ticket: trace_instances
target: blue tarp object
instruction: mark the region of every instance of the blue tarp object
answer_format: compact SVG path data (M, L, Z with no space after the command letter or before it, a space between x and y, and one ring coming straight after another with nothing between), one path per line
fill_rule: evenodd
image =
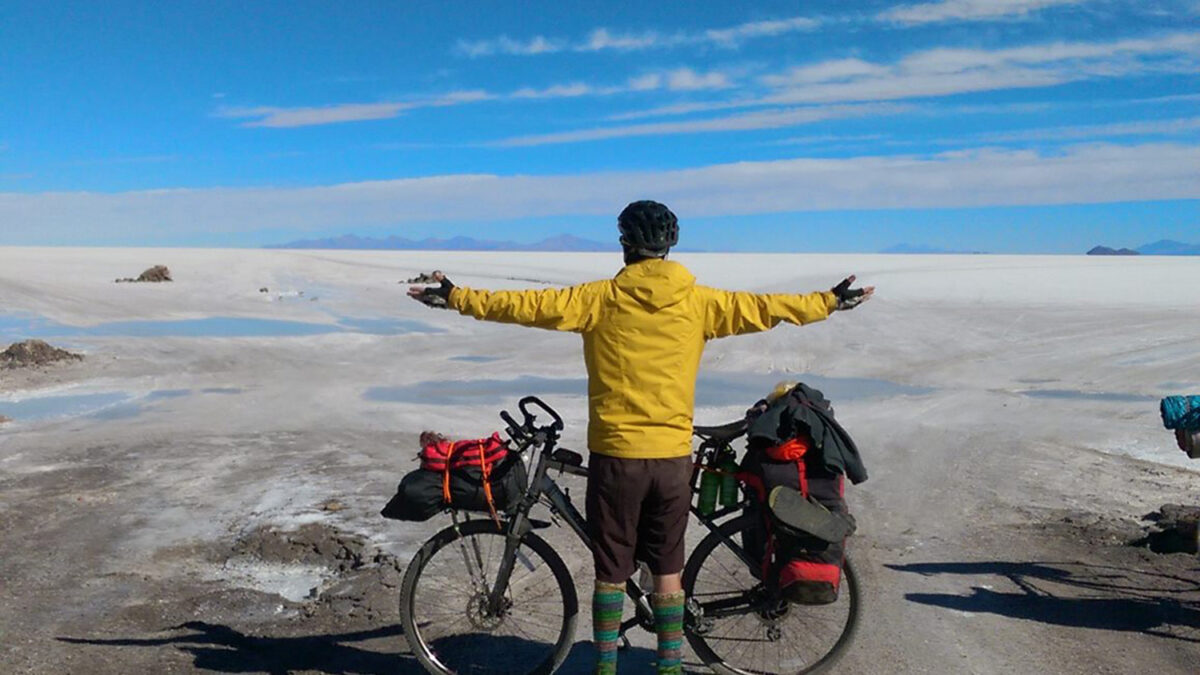
M1200 430L1200 396L1193 395L1191 396L1171 396L1163 398L1160 404L1160 408L1164 426L1168 429Z

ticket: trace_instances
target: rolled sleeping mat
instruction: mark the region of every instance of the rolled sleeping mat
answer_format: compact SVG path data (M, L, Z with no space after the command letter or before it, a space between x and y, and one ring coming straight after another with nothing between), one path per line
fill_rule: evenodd
M1195 431L1200 431L1200 396L1193 395L1187 396L1169 396L1162 399L1160 403L1160 410L1165 428L1175 430L1179 429Z

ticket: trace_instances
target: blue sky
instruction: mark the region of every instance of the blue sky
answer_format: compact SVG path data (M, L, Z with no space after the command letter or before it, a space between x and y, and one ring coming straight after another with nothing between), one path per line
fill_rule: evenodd
M1097 243L1130 247L1163 238L1200 242L1200 0L949 0L930 2L521 2L0 2L0 245L121 245L250 246L336 234L475 237L529 241L565 232L603 241L615 237L615 215L626 202L647 197L667 202L681 217L683 246L715 250L874 251L901 242L992 252L1080 252Z

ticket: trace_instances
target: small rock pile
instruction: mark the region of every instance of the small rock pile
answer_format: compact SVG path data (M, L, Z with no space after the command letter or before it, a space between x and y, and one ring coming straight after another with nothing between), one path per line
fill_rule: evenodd
M72 353L62 349L56 348L41 340L32 339L21 342L14 343L0 353L0 367L6 368L39 367L62 361L83 360L82 355Z
M1156 553L1197 553L1200 542L1200 506L1191 506L1176 504L1165 504L1157 511L1147 515L1143 518L1154 523L1154 529L1143 538L1132 543L1135 545L1146 546Z
M142 272L136 279L132 278L115 279L116 283L125 283L148 282L154 283L163 282L171 282L172 280L169 268L163 265L156 265Z

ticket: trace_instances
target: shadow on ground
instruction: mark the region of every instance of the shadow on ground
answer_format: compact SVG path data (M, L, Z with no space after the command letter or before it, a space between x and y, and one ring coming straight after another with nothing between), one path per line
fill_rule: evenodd
M988 587L972 586L968 595L925 593L908 593L905 597L912 602L966 612L986 613L1062 626L1133 632L1200 643L1200 572L1188 576L1079 563L1021 562L952 562L885 565L890 569L930 576L938 575L997 576L1006 578L1018 588L1017 592L998 592Z
M119 647L174 648L191 654L195 669L221 673L272 673L313 672L334 675L415 675L426 672L410 654L387 653L350 645L380 638L399 638L402 646L402 627L396 625L358 632L278 637L248 635L225 625L194 621L168 629L188 633L169 637L141 638L56 638L63 643ZM559 672L567 674L591 672L595 662L595 653L590 642L576 642ZM620 652L621 667L634 672L650 672L655 656L651 649L631 648ZM493 656L520 652L519 643L497 647L492 643Z
M57 639L67 643L124 647L156 647L173 646L192 655L194 668L223 673L284 673L303 671L333 674L355 674L372 675L422 673L422 667L410 656L377 652L345 644L402 635L402 628L398 625L357 632L286 637L268 637L247 635L227 626L194 620L172 628L179 631L186 630L188 634L159 638L118 638L92 639L61 637Z

